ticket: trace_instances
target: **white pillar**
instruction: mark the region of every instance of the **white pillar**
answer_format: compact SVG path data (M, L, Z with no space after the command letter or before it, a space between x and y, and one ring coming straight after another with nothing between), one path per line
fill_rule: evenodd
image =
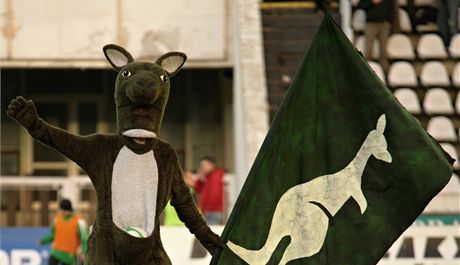
M353 42L353 31L351 25L352 8L351 3L352 0L340 0L339 5L340 14L341 18L341 25L342 29L351 42L352 40Z
M233 0L233 36L234 74L233 103L234 107L235 167L235 183L236 187L235 192L238 193L243 185L252 164L267 133L269 125L269 118L267 98L267 88L266 84L261 21L259 2L258 0Z
M58 198L59 200L63 198L69 199L71 202L74 208L77 209L79 201L80 201L80 188L78 180L79 177L75 176L68 176L70 177L66 177L62 184L62 186L60 192L60 197L62 198Z

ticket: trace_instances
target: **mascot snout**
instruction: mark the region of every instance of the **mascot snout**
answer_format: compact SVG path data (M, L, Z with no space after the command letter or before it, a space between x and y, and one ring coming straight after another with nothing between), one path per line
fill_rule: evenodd
M145 106L150 105L154 103L156 99L158 99L160 92L158 87L156 87L154 79L143 78L139 78L128 87L127 86L126 92L126 96L136 105L141 106Z

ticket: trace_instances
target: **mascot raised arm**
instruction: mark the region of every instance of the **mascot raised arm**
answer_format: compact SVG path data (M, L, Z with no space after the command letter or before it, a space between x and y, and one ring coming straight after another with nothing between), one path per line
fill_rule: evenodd
M85 264L92 265L122 265L172 264L163 247L160 238L160 215L170 199L181 220L211 254L224 246L219 236L212 232L197 209L188 187L184 181L176 152L171 145L158 137L164 111L168 100L170 89L170 80L180 69L186 61L186 55L179 52L166 53L153 63L134 61L132 56L123 48L115 45L107 45L102 49L108 61L118 73L116 80L114 93L116 106L118 134L95 134L87 136L74 135L66 131L52 126L39 117L33 102L22 97L18 97L12 100L8 107L7 114L21 125L25 127L33 138L53 148L78 164L89 175L97 194L97 217L88 243Z

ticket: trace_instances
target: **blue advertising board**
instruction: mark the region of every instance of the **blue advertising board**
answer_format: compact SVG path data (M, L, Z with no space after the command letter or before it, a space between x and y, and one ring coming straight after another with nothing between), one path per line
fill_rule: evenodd
M0 228L0 265L44 265L48 264L49 251L50 247L49 245L38 245L36 241L43 236L50 232L49 228L17 228L10 227L6 228Z
M460 241L458 241L459 236L460 214L455 214L451 215L423 215L418 217L416 223L393 245L388 254L378 265L411 265L421 264L430 265L458 265L460 257ZM0 265L44 265L48 264L49 251L50 245L44 246L37 244L37 240L49 233L49 228L26 228L0 227ZM187 231L185 227L180 226L178 227L162 227L162 233L164 246L175 265L204 264L209 264L210 257L195 257L191 251L195 241L192 235ZM400 257L401 253L409 252L409 254ZM432 253L437 253L439 257L433 257ZM214 231L222 231L223 227L220 228ZM425 257L427 253L431 255L430 257ZM435 245L433 239L437 242Z

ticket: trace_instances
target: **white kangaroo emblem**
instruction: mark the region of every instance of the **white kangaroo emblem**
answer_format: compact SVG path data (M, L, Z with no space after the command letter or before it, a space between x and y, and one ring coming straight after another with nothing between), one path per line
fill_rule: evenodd
M291 240L279 264L283 265L292 260L311 256L319 252L323 245L329 225L329 217L318 205L324 207L332 217L339 211L351 196L358 203L362 215L367 207L367 202L361 189L361 180L364 169L371 155L378 159L388 163L392 163L392 158L387 149L387 143L383 134L386 124L386 119L383 113L378 120L376 129L370 132L354 158L345 168L334 174L326 175L315 178L308 182L294 186L285 192L281 197L276 207L267 239L264 246L258 250L248 250L229 241L227 245L231 250L250 265L265 265L269 260L273 252L282 238L289 235Z

